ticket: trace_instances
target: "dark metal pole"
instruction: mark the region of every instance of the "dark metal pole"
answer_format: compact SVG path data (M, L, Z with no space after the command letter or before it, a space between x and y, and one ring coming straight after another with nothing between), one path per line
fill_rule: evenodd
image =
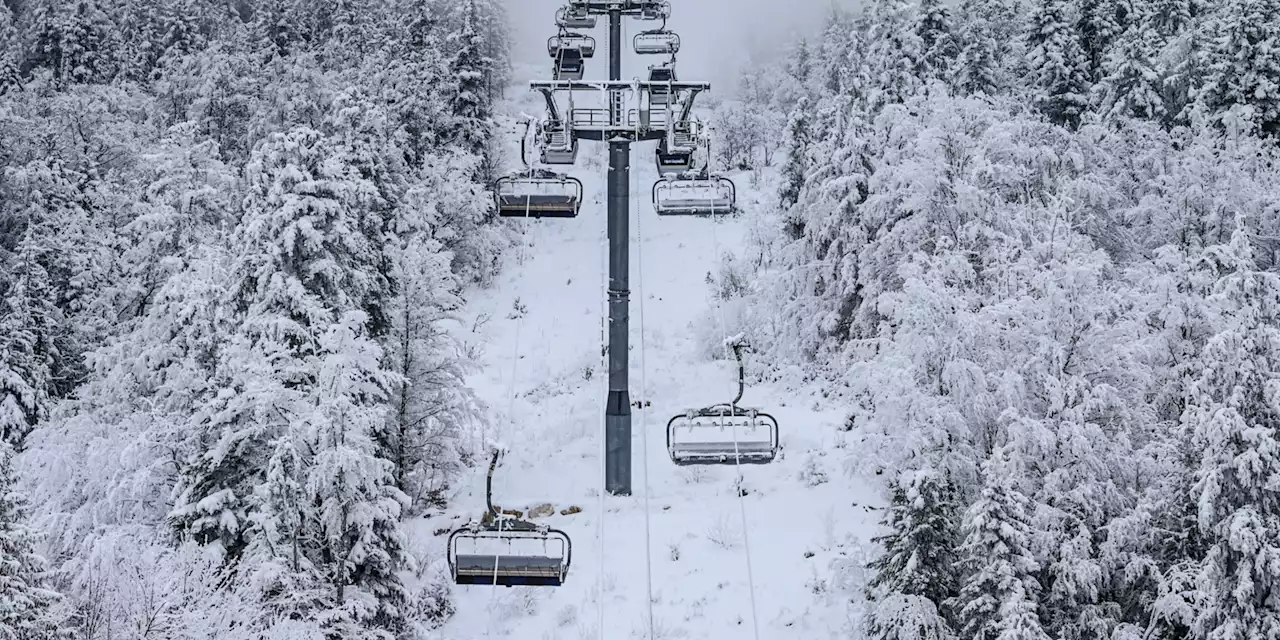
M631 417L628 385L629 347L629 177L630 143L625 140L609 140L609 163L607 205L608 210L609 276L608 308L609 314L609 390L607 399L605 433L606 445L605 478L606 491L614 495L631 495ZM621 10L609 11L609 80L621 80ZM612 117L615 125L623 121L620 102L611 98Z

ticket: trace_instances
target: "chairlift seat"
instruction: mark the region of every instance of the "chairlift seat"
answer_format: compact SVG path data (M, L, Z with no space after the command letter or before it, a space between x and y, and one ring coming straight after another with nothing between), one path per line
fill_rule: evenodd
M564 532L525 522L518 522L519 530L499 530L492 524L473 524L454 531L449 537L447 560L456 584L466 585L533 586L561 586L567 575L571 559L571 541ZM559 555L528 553L504 553L508 546L517 543L554 544L559 547ZM465 553L459 552L459 543L466 540L474 546L491 545L494 551L472 549Z
M456 556L456 583L466 585L489 585L496 584L500 586L560 586L563 582L561 558L522 555L516 556L469 554Z
M523 176L510 176L499 179L495 191L495 195L499 216L504 217L555 218L572 218L578 215L582 198L582 184L575 178L547 172L543 175Z
M665 30L654 30L637 33L633 38L633 50L640 55L674 55L679 52L681 43L679 35L673 32Z
M563 33L548 39L547 44L548 52L551 57L556 58L564 51L571 50L577 50L583 58L592 58L596 49L596 41L594 37L583 34L573 33Z
M736 190L731 180L719 176L706 179L667 178L655 182L652 192L654 210L659 215L712 215L734 213L736 206Z

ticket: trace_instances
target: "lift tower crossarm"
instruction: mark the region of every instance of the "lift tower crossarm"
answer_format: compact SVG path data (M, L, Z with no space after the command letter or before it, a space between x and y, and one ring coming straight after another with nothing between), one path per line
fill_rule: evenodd
M647 90L656 87L678 92L687 90L706 91L712 89L709 82L684 82L680 81L666 82L656 82L635 80L633 81L534 81L530 83L531 89L541 91L562 91L566 90L581 91L595 91L630 90L634 89Z
M650 19L665 19L670 17L671 6L669 0L571 0L569 4L570 8L576 11L584 11L590 14L601 15L607 15L614 11L618 12L623 16L632 16Z

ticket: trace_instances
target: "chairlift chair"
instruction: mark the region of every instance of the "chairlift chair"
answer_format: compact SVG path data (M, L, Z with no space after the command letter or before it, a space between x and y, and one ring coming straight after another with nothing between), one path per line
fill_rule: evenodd
M659 216L675 215L708 216L728 214L736 212L736 188L733 182L726 177L708 174L704 171L700 176L687 173L666 177L655 182L652 189L653 207Z
M639 19L648 21L659 20L665 21L670 18L671 12L671 6L669 0L662 0L659 2L654 2L644 7L639 15Z
M486 502L488 516L477 523L470 523L450 533L447 546L447 561L454 583L461 585L528 586L560 586L564 584L571 561L571 539L562 531L501 514L492 505L492 478L501 450L494 450L486 482ZM510 553L518 544L525 548L519 553ZM557 548L555 553L550 553L552 545Z
M569 32L563 32L558 35L549 38L547 44L548 52L551 57L556 58L563 50L577 49L585 60L593 57L596 47L596 41L594 37L584 34Z
M584 77L585 65L583 52L579 49L560 49L555 55L554 79L558 81L578 81Z
M642 55L660 55L664 54L673 55L679 53L681 42L679 35L674 32L664 29L657 29L637 33L633 38L633 48L636 53Z
M652 83L670 83L678 81L673 62L667 64L650 66L648 72L648 81ZM669 87L649 86L649 100L650 108L663 107L671 103L673 90Z
M552 124L544 133L543 143L541 147L541 159L543 163L555 165L571 165L575 163L579 147L578 140L569 126L562 124Z
M556 22L559 27L570 29L592 29L596 27L597 23L597 16L589 13L585 8L574 7L570 6L563 6L557 10L556 17Z
M745 464L765 464L774 461L780 448L778 424L774 417L755 408L747 408L736 405L744 393L744 375L741 351L747 346L739 339L731 342L738 364L738 394L731 402L699 409L691 409L670 419L667 426L667 446L670 458L676 465Z
M692 149L670 149L665 139L659 141L655 154L656 163L659 174L663 176L681 174L689 171L692 165L694 153Z
M576 178L546 170L532 170L526 173L499 178L495 187L495 196L499 217L557 218L572 218L578 215L583 195L583 184Z

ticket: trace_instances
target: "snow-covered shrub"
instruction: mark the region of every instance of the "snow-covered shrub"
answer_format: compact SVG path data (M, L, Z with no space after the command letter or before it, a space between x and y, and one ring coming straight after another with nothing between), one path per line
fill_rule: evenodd
M409 619L414 626L424 630L436 629L445 623L455 614L457 609L454 599L452 578L443 558L431 564L422 577L422 583L412 592L407 605Z

